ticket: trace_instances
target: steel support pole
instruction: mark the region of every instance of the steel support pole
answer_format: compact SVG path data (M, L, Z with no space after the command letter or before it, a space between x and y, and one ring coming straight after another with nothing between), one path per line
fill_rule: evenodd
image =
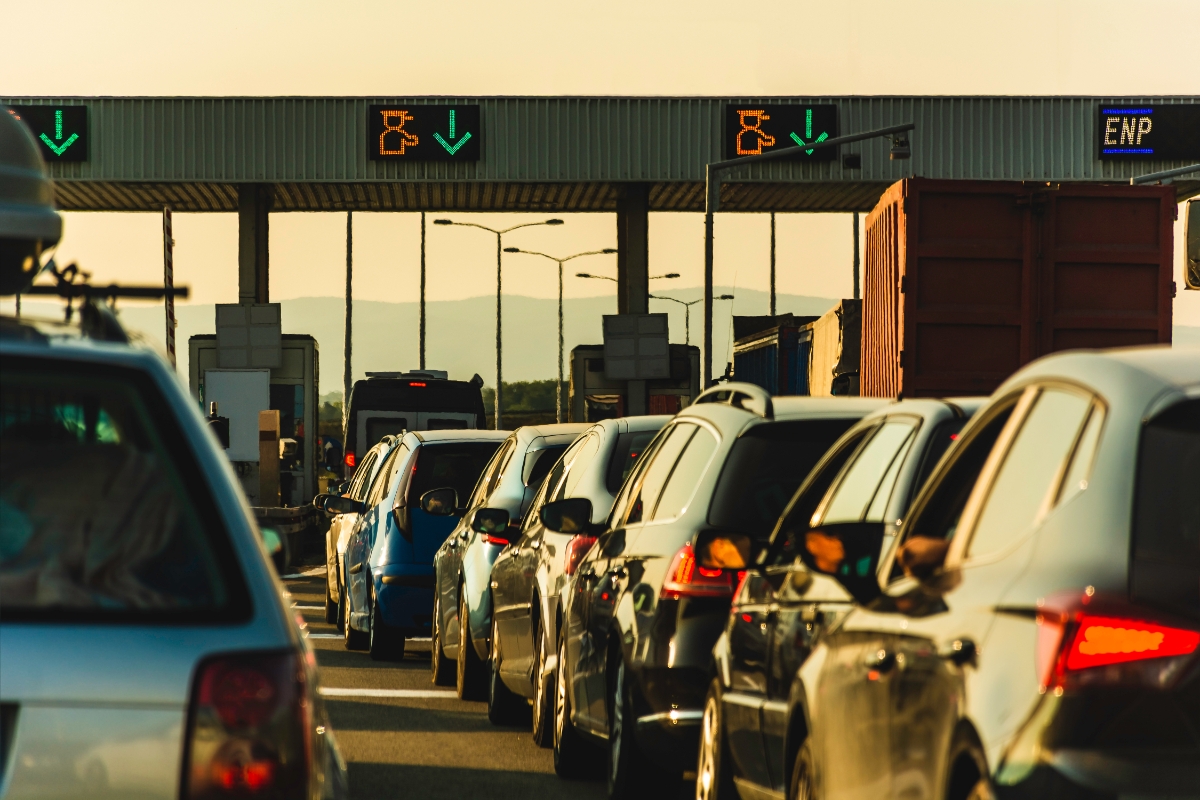
M853 299L860 299L860 217L859 212L853 212Z
M714 212L719 201L719 178L712 166L708 164L706 171L705 247L703 314L703 353L701 383L702 390L712 385L713 352L713 288L714 234Z
M776 314L776 217L775 212L771 212L770 217L770 290L769 313L773 318Z
M426 219L425 212L420 213L420 288L419 311L419 369L424 370L426 366Z
M558 353L557 362L558 370L556 388L556 422L563 423L563 405L562 400L564 344L563 321L563 261L557 261L558 269Z
M352 387L352 243L353 236L352 229L352 211L347 211L346 238L346 263L344 361L343 427L344 431L348 422L349 404Z
M163 206L164 282L165 289L173 290L173 244L172 212L170 206ZM165 306L166 348L170 362L173 368L177 366L176 347L176 322L173 293L169 291L165 294L164 302Z
M500 233L496 233L497 275L496 316L496 381L494 403L495 429L502 430L502 285L501 262L502 253Z

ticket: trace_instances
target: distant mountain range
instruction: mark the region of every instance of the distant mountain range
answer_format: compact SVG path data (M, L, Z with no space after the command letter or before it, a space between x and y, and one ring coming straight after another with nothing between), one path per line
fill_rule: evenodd
M454 301L439 301L427 303L427 367L448 370L452 379L468 379L477 372L490 387L495 384L495 296L482 296ZM367 371L401 371L418 367L418 304L356 300L354 304L354 375L357 380ZM555 376L557 348L557 304L556 300L506 295L503 302L504 381L547 380ZM341 392L343 379L344 299L335 297L316 297L282 301L283 332L313 334L320 349L320 393ZM564 337L567 356L574 345L602 343L601 315L616 313L616 297L568 299L564 303ZM714 301L714 371L721 372L731 353L730 307L739 314L765 314L769 305L766 292L717 286L716 293L736 293L736 301ZM192 335L214 333L215 308L210 304L177 306L178 369L187 381L187 340ZM149 341L163 347L165 326L162 306L124 301L119 313L126 327L139 332ZM836 303L836 299L793 295L778 295L778 312L811 315L824 313ZM651 300L651 312L668 312L671 342L684 343L684 308L677 303ZM61 304L25 300L26 313L56 317L61 314ZM1200 344L1200 327L1175 326L1174 341L1180 344ZM691 344L699 345L702 334L702 310L699 302L691 307ZM657 292L689 302L700 296L698 288Z

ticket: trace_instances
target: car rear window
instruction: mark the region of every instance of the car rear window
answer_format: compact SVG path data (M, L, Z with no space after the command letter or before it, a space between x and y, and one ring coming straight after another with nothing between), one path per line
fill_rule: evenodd
M531 451L526 454L523 467L523 482L526 487L538 487L548 474L555 463L567 448L566 444L549 446L539 450Z
M138 372L84 364L41 364L11 357L0 382L0 600L6 619L163 621L244 618L249 612L248 598L222 521L189 445L166 409L167 403L147 376Z
M857 421L852 419L821 419L788 421L756 425L741 435L731 449L723 467L709 511L709 522L714 525L734 529L764 539L771 533L780 515L803 480L835 441Z
M609 492L615 495L620 489L624 481L633 470L639 458L659 431L647 431L627 432L619 436L610 460L606 477L606 485Z
M435 489L448 487L455 489L461 501L469 497L484 469L502 442L501 441L484 442L426 443L418 451L414 474L406 496L410 504L416 504L425 492Z
M1174 406L1148 423L1143 430L1138 463L1133 532L1132 597L1137 600L1167 607L1200 618L1200 450L1200 400L1192 400Z

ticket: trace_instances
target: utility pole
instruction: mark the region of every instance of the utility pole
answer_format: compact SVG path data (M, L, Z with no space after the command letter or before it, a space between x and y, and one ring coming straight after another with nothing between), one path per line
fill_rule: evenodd
M776 217L775 212L771 212L770 217L770 292L769 313L772 317L776 316Z
M860 217L859 212L853 212L853 299L860 299Z
M352 211L347 211L346 240L346 264L344 363L343 426L343 430L348 425L349 413L349 403L352 386L352 244L353 235L352 230Z
M420 247L420 290L419 313L419 369L424 370L426 366L426 234L426 222L425 213L423 210L420 215L420 230L421 234Z

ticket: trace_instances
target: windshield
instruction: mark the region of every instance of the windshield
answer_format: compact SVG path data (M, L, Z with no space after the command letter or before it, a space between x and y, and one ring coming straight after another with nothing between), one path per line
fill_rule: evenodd
M141 374L87 365L56 366L52 371L14 359L3 372L0 426L0 601L6 616L71 619L83 617L151 619L225 616L249 612L234 559L212 499L204 494L204 481L179 430L162 411L166 403L152 383Z
M735 529L759 538L767 537L790 499L804 479L832 444L857 421L852 419L822 419L767 423L755 426L741 435L730 450L717 485L709 513L709 522L717 526Z
M407 495L411 504L416 504L424 493L433 489L449 487L455 489L460 500L468 497L489 461L502 441L485 442L425 443L418 451L415 469Z

